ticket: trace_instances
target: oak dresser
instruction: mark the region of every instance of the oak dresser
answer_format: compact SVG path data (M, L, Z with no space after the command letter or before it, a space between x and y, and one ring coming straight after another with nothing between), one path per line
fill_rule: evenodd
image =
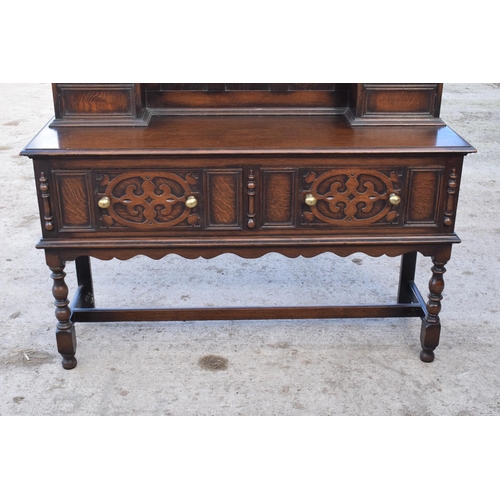
M442 84L53 84L55 116L20 153L33 159L43 238L36 247L43 249L52 274L57 323L56 338L64 369L73 369L77 365L75 322L157 321L372 317L421 317L421 361L431 362L440 337L440 313L445 269L453 244L460 242L454 230L463 159L476 150L440 120ZM239 307L152 309L101 309L95 304L90 259L128 259L139 254L158 259L172 253L188 258L211 258L227 252L246 258L258 258L271 251L290 257L312 257L327 251L344 257L359 251L371 256L402 256L396 303L389 304L300 307ZM417 252L432 259L428 298L424 299L414 283ZM75 261L78 287L70 304L64 269L67 262Z

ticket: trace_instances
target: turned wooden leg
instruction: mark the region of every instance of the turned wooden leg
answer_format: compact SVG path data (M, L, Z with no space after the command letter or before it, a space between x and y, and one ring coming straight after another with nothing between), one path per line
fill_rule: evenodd
M81 299L77 306L83 308L94 308L95 304L92 275L91 271L90 258L87 256L80 256L75 261L76 272L78 285L82 287Z
M414 296L409 284L415 280L415 270L416 266L417 252L411 252L406 254L402 255L401 261L399 286L398 293L398 303L411 303Z
M70 319L71 315L71 310L69 306L68 295L68 288L64 279L66 275L64 271L65 263L61 262L57 267L49 266L52 272L51 276L53 280L53 285L52 292L55 299L54 303L56 307L55 314L58 321L56 329L56 336L58 351L63 356L62 367L68 370L76 367L77 361L75 357L76 347L76 338L74 326Z
M442 293L444 288L444 282L443 275L446 271L445 266L447 260L437 257L433 257L432 277L429 282L429 288L430 292L428 296L428 301L426 306L427 310L427 314L422 318L421 337L420 336L422 349L420 359L425 362L432 362L434 359L434 349L438 346L441 326L439 316L441 308Z

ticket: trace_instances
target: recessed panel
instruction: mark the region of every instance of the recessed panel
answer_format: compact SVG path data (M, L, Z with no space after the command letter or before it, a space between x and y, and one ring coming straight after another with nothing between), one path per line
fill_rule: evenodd
M418 224L425 225L437 225L439 194L439 187L441 183L442 168L435 169L411 169L409 177L409 199L407 209L406 225L411 225Z
M126 116L131 116L134 114L133 103L133 87L130 85L118 85L114 87L110 85L100 87L97 85L90 85L86 88L79 85L61 84L60 89L61 95L62 113L64 117L68 117L81 115L98 114Z
M92 228L91 204L89 195L90 191L90 178L88 173L76 173L56 172L54 173L56 187L58 194L57 198L59 203L59 207L61 230L73 230L88 229Z
M365 84L365 91L363 111L363 116L391 114L424 115L433 116L435 109L435 103L437 92L437 88L436 84L428 86L423 85L413 86L404 84L388 86Z
M295 171L264 171L262 175L263 203L263 226L294 226L294 209L295 177Z
M233 171L229 170L207 172L207 228L228 229L237 229L241 228L241 171L237 170Z

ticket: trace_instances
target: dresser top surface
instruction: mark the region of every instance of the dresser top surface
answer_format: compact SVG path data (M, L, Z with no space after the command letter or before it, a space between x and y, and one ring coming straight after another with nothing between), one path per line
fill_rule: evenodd
M153 116L148 127L65 127L51 128L48 123L20 154L29 156L60 155L130 155L134 154L151 155L194 154L359 154L382 153L474 153L475 149L447 126L365 126L351 127L342 116Z

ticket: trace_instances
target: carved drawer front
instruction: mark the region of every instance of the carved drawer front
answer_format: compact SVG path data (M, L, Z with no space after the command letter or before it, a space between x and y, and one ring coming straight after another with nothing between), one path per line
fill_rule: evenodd
M96 187L96 203L99 229L118 230L139 230L198 229L202 227L203 213L203 177L201 171L136 170L115 172L97 173L95 177Z
M299 173L300 190L299 195L300 207L300 227L331 226L342 228L375 226L379 225L392 226L402 225L402 218L400 214L403 194L404 170L396 168L372 168L368 169L352 167L344 167L332 169L319 168L315 169L301 169Z
M210 166L199 168L164 168L89 170L54 170L47 176L42 171L39 183L43 220L47 231L73 232L104 231L113 232L168 231L266 231L307 228L350 230L355 228L398 227L412 228L430 227L453 230L456 199L457 171L438 164L403 166L335 166L299 167L280 165L275 167L238 165L222 167Z

